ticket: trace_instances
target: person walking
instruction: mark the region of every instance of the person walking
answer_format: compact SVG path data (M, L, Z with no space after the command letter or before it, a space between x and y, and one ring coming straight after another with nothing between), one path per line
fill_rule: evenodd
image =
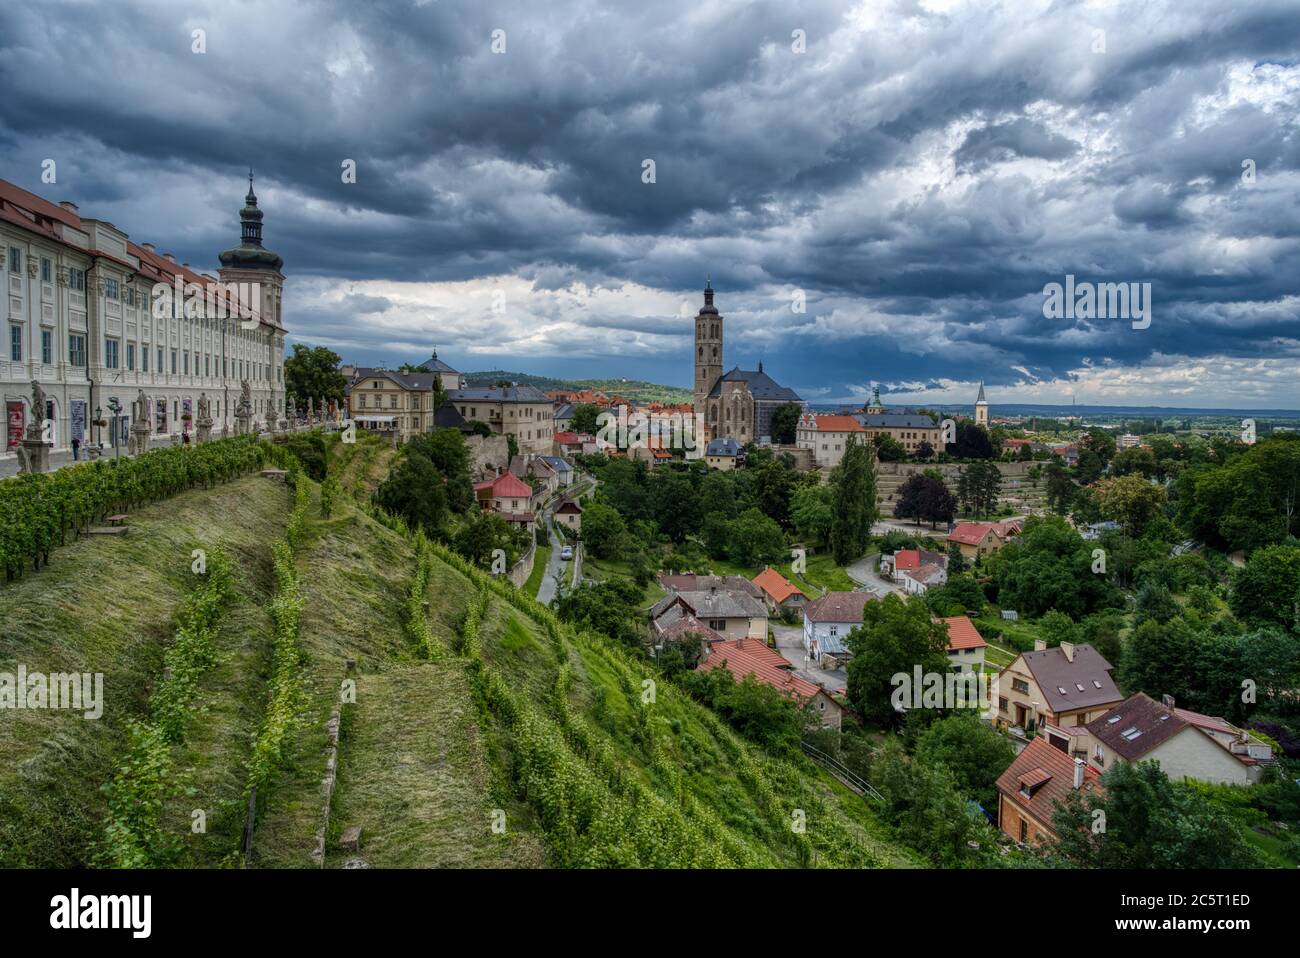
M79 461L79 451L81 443L78 437L74 436L71 441L71 445L74 461Z

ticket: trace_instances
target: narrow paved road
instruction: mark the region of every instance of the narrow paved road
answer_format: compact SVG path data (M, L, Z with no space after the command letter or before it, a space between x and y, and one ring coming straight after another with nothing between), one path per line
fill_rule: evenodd
M553 517L553 509L556 502L563 498L571 498L580 499L594 488L595 483L588 476L576 481L562 495L556 494L543 508L544 521L549 543L552 549L545 572L538 590L537 600L544 605L552 605L556 596L559 577L568 574L567 565L572 564L574 568L572 581L580 581L582 556L580 544L574 544L574 558L567 563L559 557L565 544L560 538L555 529Z
M548 509L544 514L545 525L551 550L546 569L539 587L537 598L540 603L548 606L553 603L557 593L557 583L565 565L560 556L563 545L555 529L551 513Z
M793 671L798 677L822 686L830 691L844 690L847 685L847 673L845 669L826 670L818 667L806 658L802 642L803 630L801 626L788 626L771 621L770 625L775 638L777 649L786 660L794 667Z
M876 570L878 554L871 554L845 567L846 574L857 584L881 596L889 592L903 594L904 590L902 586L879 575Z

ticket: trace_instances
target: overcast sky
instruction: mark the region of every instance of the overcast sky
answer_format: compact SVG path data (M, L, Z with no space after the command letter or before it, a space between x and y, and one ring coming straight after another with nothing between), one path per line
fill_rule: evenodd
M502 368L567 376L621 376L690 386L692 319L709 275L726 322L726 366L757 364L813 402L855 401L878 382L891 402L968 402L982 378L991 401L1300 408L1300 5L1294 0L1127 2L837 2L392 0L388 2L59 2L0 4L0 177L99 218L211 272L219 250L235 244L248 166L254 167L268 246L285 257L285 319L294 341L329 345L351 361L421 361L436 343L440 356L462 370ZM1044 286L1069 274L1087 282L1151 283L1152 322L1044 318ZM57 184L41 183L42 160L57 160ZM343 161L356 161L356 183L343 183Z

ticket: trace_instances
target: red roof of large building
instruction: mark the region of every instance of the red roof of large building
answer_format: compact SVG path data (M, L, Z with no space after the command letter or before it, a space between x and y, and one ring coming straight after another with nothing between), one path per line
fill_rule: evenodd
M478 492L490 490L493 498L528 498L532 496L534 490L529 485L510 473L506 472L494 478L474 484L474 490Z
M578 444L584 441L583 437L579 433L568 431L558 432L553 434L553 441L562 445Z
M997 536L996 524L989 523L962 522L957 524L947 536L947 540L969 545L979 545L991 531Z
M739 682L749 675L753 675L755 680L804 701L823 690L818 686L794 675L788 662L777 652L769 648L758 639L745 639L727 640L712 645L708 655L697 668L705 670L725 666Z
M846 415L832 415L828 414L816 416L817 432L865 432L864 428L858 420L852 416Z
M948 652L987 647L987 643L982 637L970 619L964 615L944 618L942 621L947 625L949 637Z

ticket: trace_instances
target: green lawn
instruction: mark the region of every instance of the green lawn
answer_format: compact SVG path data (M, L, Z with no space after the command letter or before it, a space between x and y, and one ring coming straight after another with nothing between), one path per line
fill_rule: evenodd
M550 546L538 544L532 571L524 586L524 591L529 595L535 598L543 580L552 550Z

